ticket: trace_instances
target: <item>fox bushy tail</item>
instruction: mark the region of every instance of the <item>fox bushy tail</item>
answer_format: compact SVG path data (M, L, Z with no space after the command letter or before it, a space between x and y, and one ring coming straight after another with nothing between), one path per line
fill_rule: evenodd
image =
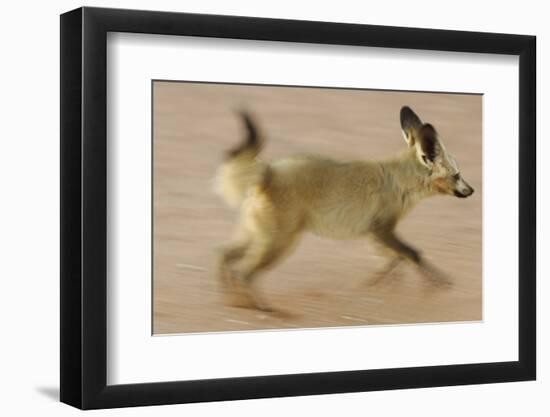
M245 198L249 189L262 183L268 169L267 165L257 160L257 156L263 147L263 137L259 129L252 116L244 111L238 112L245 129L245 138L239 145L234 148L227 151L223 162L219 168L216 177L216 191L230 207L239 207L242 202Z

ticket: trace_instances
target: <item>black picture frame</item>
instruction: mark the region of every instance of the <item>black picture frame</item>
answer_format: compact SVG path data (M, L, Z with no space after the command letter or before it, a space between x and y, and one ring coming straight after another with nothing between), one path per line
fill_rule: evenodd
M60 318L61 322L61 401L82 409L89 409L305 395L534 380L536 376L536 61L536 38L532 36L395 27L196 14L95 8L83 7L61 15L61 292ZM107 350L107 180L106 41L108 32L121 32L277 41L514 55L519 56L519 292L519 361L334 372L115 385L106 384Z

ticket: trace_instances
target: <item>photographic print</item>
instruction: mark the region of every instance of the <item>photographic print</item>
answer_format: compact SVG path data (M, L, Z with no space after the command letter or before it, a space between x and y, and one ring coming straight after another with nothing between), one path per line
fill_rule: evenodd
M231 16L82 7L62 14L60 27L61 103L60 401L82 409L91 409L525 381L536 379L536 41L535 36Z
M153 335L190 333L476 321L482 320L482 95L472 94L208 83L158 80L152 81L153 206Z

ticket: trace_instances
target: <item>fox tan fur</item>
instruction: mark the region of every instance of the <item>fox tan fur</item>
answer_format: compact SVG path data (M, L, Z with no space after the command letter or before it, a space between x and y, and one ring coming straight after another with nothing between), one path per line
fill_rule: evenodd
M273 266L292 250L304 231L308 231L320 236L335 239L353 239L371 236L390 254L387 267L378 274L376 281L391 272L401 260L409 260L434 282L449 282L443 274L424 260L417 250L401 240L395 233L396 225L418 202L427 197L442 194L467 197L474 191L462 178L455 160L446 150L433 126L421 122L419 118L407 105L400 112L402 130L407 146L402 153L390 159L379 161L358 160L354 161L340 161L325 157L312 155L298 155L270 162L260 161L258 155L264 142L264 136L250 115L241 114L246 130L245 142L229 152L217 175L217 190L228 204L239 209L240 217L233 241L220 249L217 269L224 293L230 297L231 304L267 310L271 310L252 287L259 274Z

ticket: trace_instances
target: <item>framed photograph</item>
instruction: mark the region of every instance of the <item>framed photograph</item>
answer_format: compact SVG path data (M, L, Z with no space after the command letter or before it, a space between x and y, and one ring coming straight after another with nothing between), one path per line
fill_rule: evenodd
M182 403L533 380L536 375L536 238L535 37L518 35L84 7L61 15L61 401L82 409Z

